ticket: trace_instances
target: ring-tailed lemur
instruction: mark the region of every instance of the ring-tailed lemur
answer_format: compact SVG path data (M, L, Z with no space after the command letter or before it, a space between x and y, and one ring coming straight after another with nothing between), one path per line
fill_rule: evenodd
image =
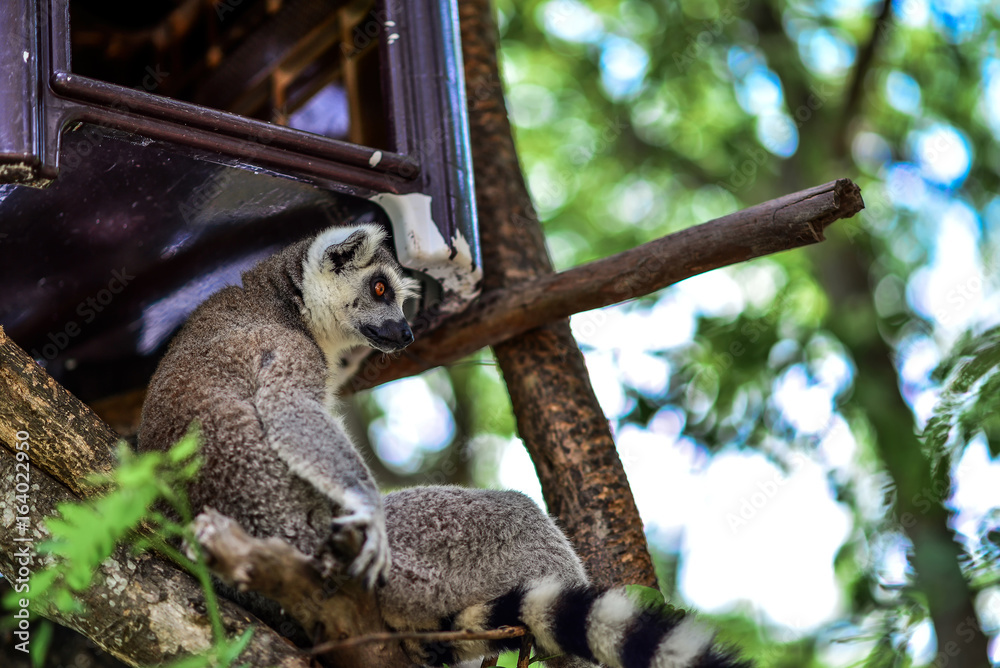
M188 493L196 511L207 504L238 521L254 537L280 537L333 570L336 565L336 538L346 531L359 532L364 540L348 571L371 587L388 573L390 562L382 500L369 470L332 410L335 392L346 379L354 348L365 345L387 353L400 350L414 340L401 308L405 300L416 294L417 282L407 277L385 244L386 232L375 225L332 228L289 247L242 274L242 286L226 287L197 308L171 344L150 383L139 432L139 450L165 450L182 437L194 419L201 425L203 467Z
M448 630L482 630L521 623L529 628L542 655L565 653L577 658L564 665L581 668L599 663L612 668L748 668L750 664L738 660L714 644L711 630L681 611L671 615L644 609L619 589L600 590L589 585L581 562L563 533L530 499L517 492L444 487L420 487L389 493L385 499L388 536L394 562L386 583L376 590L384 622L399 631ZM495 656L500 650L516 648L521 640L503 642L469 641L431 647L412 642L405 645L413 660L428 667Z

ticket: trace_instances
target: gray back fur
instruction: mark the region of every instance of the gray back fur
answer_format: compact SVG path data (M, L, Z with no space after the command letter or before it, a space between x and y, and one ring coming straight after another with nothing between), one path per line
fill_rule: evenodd
M547 515L530 499L519 492L442 486L427 486L395 491L385 497L388 532L393 554L394 566L385 586L379 589L379 599L384 618L393 628L436 629L442 619L470 606L490 601L520 584L554 574L568 584L585 584L588 580L581 562L564 535Z
M350 570L371 585L388 571L389 560L380 495L367 467L330 407L332 392L344 380L340 358L369 343L362 330L365 324L402 321L402 301L413 294L412 284L383 245L385 233L374 225L354 228L333 228L291 246L244 273L242 287L227 287L207 300L192 315L171 344L150 383L139 432L139 450L165 450L179 439L194 419L201 423L203 469L189 493L195 510L207 505L238 521L254 537L281 537L303 552L323 558L331 569L335 564L328 548L331 535L342 528L361 532L365 542ZM371 279L377 272L392 289L392 299L375 300L371 292Z

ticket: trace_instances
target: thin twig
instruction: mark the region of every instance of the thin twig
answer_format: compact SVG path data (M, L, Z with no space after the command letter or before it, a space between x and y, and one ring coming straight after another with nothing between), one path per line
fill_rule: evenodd
M496 629L476 632L464 630L460 631L414 632L396 632L368 634L339 641L334 641L315 646L307 652L312 655L321 655L336 650L341 650L367 644L376 643L396 642L406 640L415 640L428 643L439 642L458 642L478 640L495 640L527 636L527 628L520 626L503 626Z
M517 662L517 668L529 668L531 661L530 655L533 643L533 636L525 634L522 638L521 645Z

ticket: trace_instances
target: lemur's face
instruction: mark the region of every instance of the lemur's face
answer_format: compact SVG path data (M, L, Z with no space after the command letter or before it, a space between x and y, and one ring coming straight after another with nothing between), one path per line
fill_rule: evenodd
M303 293L313 330L317 337L336 337L348 345L367 345L383 352L396 352L413 342L413 335L403 313L403 305L406 300L418 295L419 282L405 276L400 266L384 243L385 231L374 225L364 225L354 228L333 228L319 235L310 248L304 266Z

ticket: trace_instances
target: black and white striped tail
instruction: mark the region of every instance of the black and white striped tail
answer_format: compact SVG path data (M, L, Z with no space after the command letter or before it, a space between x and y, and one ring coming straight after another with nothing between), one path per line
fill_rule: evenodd
M541 654L567 654L612 668L750 668L750 663L741 661L715 646L711 629L681 611L669 615L657 610L648 610L635 602L620 588L603 591L587 586L568 586L553 580L514 590L485 605L474 606L459 613L450 623L454 629L482 630L507 625L524 625L530 628ZM473 648L455 648L459 653L490 654L484 646ZM514 639L506 649L517 649L520 639Z

